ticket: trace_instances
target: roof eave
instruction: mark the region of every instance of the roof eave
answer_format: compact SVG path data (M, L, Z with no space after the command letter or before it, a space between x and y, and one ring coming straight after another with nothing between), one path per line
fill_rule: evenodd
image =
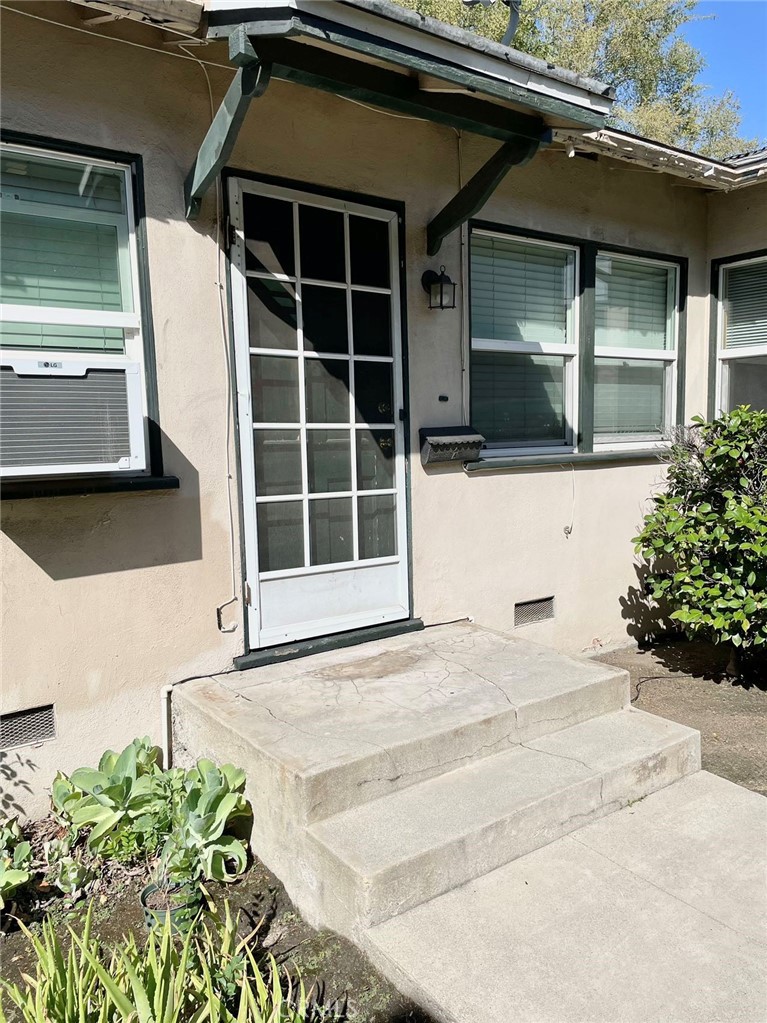
M598 82L599 90L589 90L587 79L561 69L550 69L542 62L487 40L414 14L378 0L239 0L235 3L207 0L208 38L226 38L240 24L253 39L281 36L299 37L308 43L329 43L361 56L370 56L417 73L443 79L477 95L521 105L555 123L563 121L586 128L602 128L612 105L612 90Z

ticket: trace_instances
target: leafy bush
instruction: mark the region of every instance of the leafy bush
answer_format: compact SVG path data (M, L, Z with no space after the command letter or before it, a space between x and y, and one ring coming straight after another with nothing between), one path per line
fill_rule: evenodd
M170 830L171 803L157 781L163 773L158 764L159 750L146 738L135 740L118 755L109 749L100 759L98 769L78 768L69 778L59 771L52 786L52 802L60 817L77 833L86 830L88 834L88 847L93 852L123 861L130 861L142 853L151 853L155 851L162 836Z
M140 943L132 936L109 949L91 934L91 906L81 935L69 928L69 949L67 953L50 920L43 924L41 938L24 929L37 955L36 973L23 987L0 980L0 989L15 1007L24 1023L105 1023L182 1023L206 1020L210 1023L309 1023L312 1014L302 981L295 983L279 968L273 958L256 947L255 932L238 939L238 923L226 907L224 919L218 914L208 916L179 943L175 942L168 922L162 931L153 931Z
M634 542L648 563L648 579L653 600L664 602L672 608L671 617L688 632L753 654L767 643L767 413L742 406L710 423L696 417L694 426L681 433L671 450L666 491L655 497L655 508L645 518L644 527Z
M16 817L0 819L0 909L5 908L6 900L32 878L32 853L30 844L24 838Z
M87 848L97 855L125 862L158 855L162 882L174 885L195 884L201 880L231 881L247 867L246 846L229 831L251 812L243 794L245 773L229 764L219 768L211 760L201 760L190 770L177 769L161 770L158 751L147 738L134 740L122 753L105 752L97 769L79 768L69 777L59 772L53 784L52 801L59 818L71 829L73 837L87 835ZM76 865L68 865L70 884L77 884Z

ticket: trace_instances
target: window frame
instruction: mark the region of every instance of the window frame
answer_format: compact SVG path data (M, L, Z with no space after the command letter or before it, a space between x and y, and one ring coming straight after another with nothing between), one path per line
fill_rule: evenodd
M178 489L177 477L165 476L162 451L146 230L143 161L140 155L4 129L0 133L0 146L4 152L79 164L87 163L121 171L124 176L125 214L80 210L91 223L106 216L111 223L120 218L126 225L132 312L115 312L58 307L26 306L3 303L0 312L8 322L35 322L40 324L115 327L124 330L124 352L80 351L69 349L38 349L3 346L3 352L15 357L28 358L36 351L47 351L65 356L68 361L109 358L139 363L142 380L142 409L147 468L136 472L106 473L85 476L65 475L55 478L14 478L3 481L1 497L8 499L31 496L55 496L59 493L82 493L155 489ZM47 217L56 209L60 218L67 212L51 204L11 200L14 206L34 207L34 214ZM118 250L118 259L124 259L122 251Z
M595 345L595 296L597 255L608 255L669 266L675 269L674 301L670 311L674 321L674 353L642 349L641 357L653 361L671 362L675 368L667 374L666 389L667 426L669 431L683 422L686 360L686 314L688 271L688 258L680 255L646 250L518 226L473 219L468 222L465 266L467 319L467 364L470 369L467 390L471 396L471 354L473 349L471 323L471 259L470 244L472 232L481 232L522 241L526 244L537 242L571 247L577 250L576 295L579 371L573 420L576 425L574 446L564 449L540 446L536 448L505 445L501 448L484 445L478 464L497 461L500 467L522 466L620 460L624 455L627 460L658 457L671 446L672 440L636 440L596 443L593 431L595 358L603 354L635 352L639 349L597 349Z
M627 347L598 347L596 343L596 327L594 331L594 370L597 358L620 359L655 362L661 361L666 364L664 375L664 431L668 433L678 421L677 405L678 397L678 382L680 299L680 272L678 262L616 251L599 246L596 251L595 263L603 254L622 261L665 267L673 271L673 278L667 286L667 313L666 318L671 344L669 348L662 350ZM648 437L624 440L610 439L603 442L596 439L593 433L593 452L611 452L645 450L649 447L667 448L671 442L671 437L652 438ZM592 403L595 396L592 389Z
M472 223L469 228L468 269L469 365L471 374L471 353L478 351L517 354L558 356L564 359L564 383L563 408L566 424L566 440L564 444L532 442L528 444L511 444L507 442L487 442L483 449L494 456L572 454L577 450L580 376L580 344L581 324L579 287L581 255L579 247L571 242L544 239L514 232L476 226ZM508 341L475 337L472 330L471 295L471 238L474 234L519 242L543 248L564 250L572 254L572 260L568 265L565 297L567 305L566 315L567 333L574 341L568 344ZM469 407L471 410L471 379L469 385Z
M712 261L712 300L714 304L712 319L712 356L714 361L713 382L713 394L710 401L710 412L713 418L722 415L726 411L724 402L726 378L725 365L734 360L767 356L767 344L746 348L729 350L725 348L724 320L725 316L725 274L730 270L738 267L759 263L767 263L767 249Z

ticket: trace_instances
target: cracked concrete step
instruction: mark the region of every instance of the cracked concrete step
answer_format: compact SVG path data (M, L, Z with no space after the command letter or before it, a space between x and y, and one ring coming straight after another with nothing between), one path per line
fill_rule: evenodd
M332 923L348 933L350 926L373 926L485 874L596 819L696 771L700 765L699 733L683 726L633 709L624 709L545 736L312 825L308 830L316 855L315 874L324 879L323 900Z
M628 703L628 674L603 664L571 658L542 647L461 622L351 648L188 683L173 692L176 745L237 762L248 772L249 794L256 802L270 788L278 795L292 826L308 824L451 770L457 762L479 759L550 732L623 707ZM264 811L277 827L275 806L264 799Z

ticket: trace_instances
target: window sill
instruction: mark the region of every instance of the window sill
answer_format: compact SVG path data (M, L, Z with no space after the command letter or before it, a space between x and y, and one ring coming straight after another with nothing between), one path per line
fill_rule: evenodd
M659 460L665 452L657 449L609 451L598 452L508 456L487 456L471 462L464 463L465 470L469 473L530 468L561 467L570 467L585 464L594 465L616 463L628 464L653 462Z
M177 490L181 484L178 477L170 475L155 476L150 475L117 477L113 476L31 479L6 479L0 485L0 500L15 500L67 496L79 496L103 493L112 493Z

